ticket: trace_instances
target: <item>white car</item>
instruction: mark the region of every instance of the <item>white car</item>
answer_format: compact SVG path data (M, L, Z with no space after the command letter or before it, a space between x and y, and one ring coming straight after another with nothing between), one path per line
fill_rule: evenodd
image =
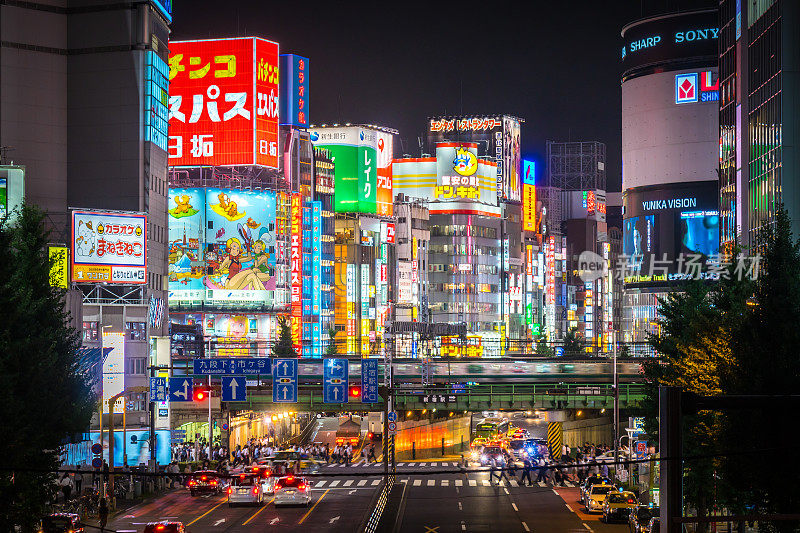
M247 473L242 473L231 479L231 483L227 490L229 508L239 504L262 505L264 498L264 489L261 478L257 474Z
M274 500L275 507L282 505L303 505L308 506L312 500L311 489L311 483L304 478L290 475L279 478L275 485Z

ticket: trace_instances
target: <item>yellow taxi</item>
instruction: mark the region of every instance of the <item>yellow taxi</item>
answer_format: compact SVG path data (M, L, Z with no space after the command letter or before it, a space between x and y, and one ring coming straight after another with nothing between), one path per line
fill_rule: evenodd
M617 492L615 485L605 484L595 484L588 488L584 496L584 506L586 514L593 512L602 512L603 506L608 493Z
M634 493L630 492L609 492L605 499L602 510L602 521L608 523L614 520L627 521L630 515L638 506L638 502Z

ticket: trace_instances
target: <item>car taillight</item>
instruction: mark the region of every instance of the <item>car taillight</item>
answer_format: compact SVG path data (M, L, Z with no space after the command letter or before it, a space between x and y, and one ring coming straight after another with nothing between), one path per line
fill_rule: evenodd
M628 499L627 502L628 503L632 504L636 502L632 499Z
M287 479L287 481L291 483L292 482L294 481L294 477L292 476L288 476Z
M216 485L219 483L215 480L212 480L211 483L212 485Z
M204 481L208 478L206 476L202 476L201 479L203 481Z
M253 494L257 494L258 493L258 489L257 487L253 487Z
M298 486L298 490L303 491L306 489L306 485L305 484L301 484Z
M228 487L227 492L229 495L232 494L232 487Z
M195 483L192 479L191 481L190 479L189 484L191 486L195 485Z
M275 484L274 488L275 490L276 491L281 489L283 487L279 484Z

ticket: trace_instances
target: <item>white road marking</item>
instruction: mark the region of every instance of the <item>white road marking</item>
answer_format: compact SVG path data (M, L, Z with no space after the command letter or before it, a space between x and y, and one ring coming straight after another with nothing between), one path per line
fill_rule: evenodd
M464 522L462 520L461 524L461 527L462 531L466 531L466 526Z
M415 479L412 485L415 486L420 486L422 482L423 481L419 479Z
M372 486L376 486L380 484L381 481L377 479L375 480L373 480L371 484Z
M463 480L459 479L455 480L455 485L456 487L460 487L463 486Z
M591 527L585 523L583 523L583 525L587 530L591 532L592 531L594 530Z
M546 487L546 483L541 481L537 482L540 487Z
M226 522L226 519L224 518L221 519L216 521L214 524L215 527L218 526L223 523Z
M462 502L459 501L458 503L458 507L460 511L463 510L462 506Z
M516 512L520 512L519 511L515 503L512 502L512 507Z
M319 488L325 485L327 481L326 480L323 480L315 482L313 486Z
M565 505L569 511L574 513L573 509L567 504L565 502Z
M514 479L513 479L509 481L510 486L515 487L519 486L518 485L518 482Z
M449 486L449 481L448 479L445 479L441 480L441 486Z
M425 466L426 463L422 462L424 463L419 463L418 466L423 467L421 466Z
M358 486L360 487L365 485L367 481L366 479L363 479L359 481L357 485Z
M274 525L278 523L280 520L280 518L279 517L275 517L270 521L270 525Z
M343 484L342 486L344 487L348 487L352 485L354 481L355 480L346 480Z
M397 466L400 467L405 466L405 463L397 463Z
M340 516L336 516L332 518L331 518L329 522L329 524L333 524L335 522L340 518Z
M526 522L523 521L522 524L523 527L526 532L530 532L531 531L526 523Z
M355 493L357 489L353 489L349 491L348 494L351 495Z
M491 485L489 481L485 479L483 480L482 481L482 485L485 486L489 486Z
M340 484L340 480L334 480L330 483L329 487L335 487L339 485Z
M429 479L428 481L427 479L427 485L428 487L435 486L435 481L437 481L433 479Z
M469 486L477 486L477 480L471 479L468 480Z

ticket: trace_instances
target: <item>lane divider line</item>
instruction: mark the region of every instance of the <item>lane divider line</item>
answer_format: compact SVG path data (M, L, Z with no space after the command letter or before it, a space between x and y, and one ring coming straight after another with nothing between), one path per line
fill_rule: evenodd
M246 525L265 509L267 508L267 506L273 502L275 498L273 496L273 498L266 503L266 504L262 505L260 509L249 518L241 525L245 526Z
M526 532L530 532L531 531L528 525L527 525L525 521L521 522L523 527Z
M193 525L195 523L201 519L206 516L219 507L227 500L227 495L220 500L218 504L213 507L209 510L204 513L191 522L186 525L186 527Z
M306 513L300 520L298 523L298 525L302 524L306 519L313 511L320 502L330 490L331 489L327 489L320 497L311 508Z

